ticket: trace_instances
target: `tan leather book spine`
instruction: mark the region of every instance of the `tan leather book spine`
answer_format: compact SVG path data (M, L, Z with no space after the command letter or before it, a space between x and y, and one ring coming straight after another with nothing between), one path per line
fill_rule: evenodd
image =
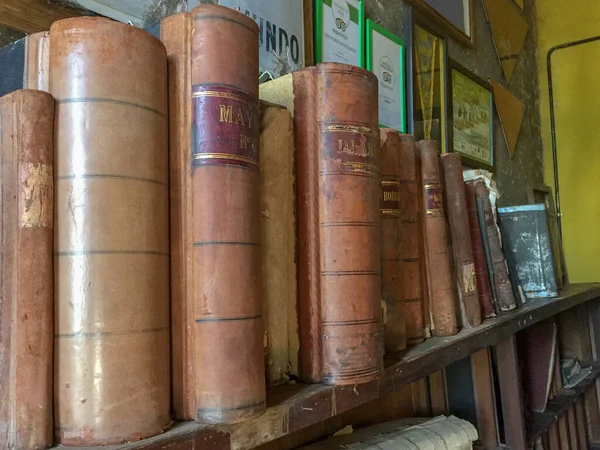
M371 73L353 66L330 63L324 63L304 71L313 71L315 79L312 94L318 107L315 115L318 121L318 144L310 149L319 155L319 204L321 292L321 324L323 336L323 373L325 384L348 385L367 382L379 377L383 369L383 338L381 306L381 239L379 201L380 193L380 161L379 132L377 124L377 78Z
M484 181L481 178L470 183L474 184L477 197L483 199L485 221L487 228L487 233L492 261L494 276L494 283L496 291L496 299L498 310L504 312L512 310L517 307L516 300L514 296L505 260L500 241L498 228L496 224L492 207L489 197L489 192Z
M298 375L303 382L320 384L323 380L323 367L321 317L319 215L319 189L318 152L314 151L318 143L318 120L315 112L317 108L315 96L315 78L313 71L297 71L274 80L260 85L260 99L283 105L289 109L294 120L296 188L297 269L298 333L299 342L298 363Z
M427 255L426 263L430 294L430 307L432 319L432 335L437 336L451 336L458 332L456 308L457 302L452 275L451 252L448 240L439 165L437 142L432 140L421 140L418 144L420 153L422 182L425 236Z
M193 352L193 278L191 274L192 253L191 176L191 50L192 27L191 14L186 12L170 16L162 21L160 27L160 35L167 52L168 67L169 119L169 183L170 217L170 281L171 303L171 371L173 412L177 420L195 420L195 398Z
M475 265L477 287L482 316L485 318L494 317L495 313L489 276L479 223L477 211L476 196L475 186L471 183L465 183L465 187L467 198L467 207L473 254L473 258Z
M44 32L34 33L26 37L25 46L24 88L28 89L34 89L49 92L49 45L50 33L46 31Z
M20 90L0 98L0 192L2 205L0 234L2 242L0 253L1 268L0 291L0 447L7 449L39 449L51 447L53 438L52 389L53 331L53 171L54 100L49 94L31 90Z
M423 291L421 284L421 268L423 264L419 247L421 242L419 189L417 189L417 166L414 135L400 134L398 150L399 154L400 201L402 226L401 233L401 241L402 301L407 337L407 345L414 345L424 341Z
M450 229L458 289L458 295L461 323L462 328L472 328L481 324L481 312L477 287L476 272L471 241L470 227L467 211L467 203L465 187L462 171L462 161L459 153L449 153L441 156L448 218Z
M266 333L266 372L269 385L275 385L287 382L290 374L297 374L298 339L296 265L295 256L296 242L294 178L294 148L293 121L289 111L283 107L265 102L260 103L260 169L262 293Z
M102 445L133 441L158 434L170 425L169 291L167 66L165 49L159 40L140 29L106 19L89 17L56 21L50 29L50 91L56 99L55 219L55 350L54 403L57 441L65 445Z
M195 323L194 340L195 356L196 420L208 423L233 423L245 420L262 413L265 408L265 386L261 284L259 136L258 69L258 26L252 19L235 10L215 5L200 5L192 11L192 180L194 311Z
M318 105L315 69L297 71L292 74L296 157L297 222L298 238L298 309L300 348L299 357L299 374L301 381L319 383L323 381L323 335L321 321L321 291L319 197L319 154L317 150L319 143Z
M402 234L400 180L401 169L400 138L397 131L388 128L380 130L381 186L380 206L381 210L381 236L382 282L384 317L384 333L385 353L391 353L404 350L407 346L407 339L405 319L403 307L402 264Z

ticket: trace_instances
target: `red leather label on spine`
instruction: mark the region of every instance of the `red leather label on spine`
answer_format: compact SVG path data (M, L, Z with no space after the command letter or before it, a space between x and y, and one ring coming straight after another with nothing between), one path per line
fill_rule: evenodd
M321 124L322 140L322 158L326 163L323 169L326 172L360 172L374 175L379 174L379 169L378 165L379 145L378 141L379 131L368 127L349 125Z
M401 212L400 210L401 206L400 191L400 183L398 180L388 179L384 179L382 182L381 213L385 216L400 216Z
M235 166L257 171L259 167L259 120L258 101L256 97L239 90L229 87L217 85L199 85L192 88L192 107L193 111L192 128L192 150L193 166L208 165L222 165Z
M441 188L439 183L428 183L424 185L425 190L426 212L427 216L438 216L443 214L442 207L442 199Z

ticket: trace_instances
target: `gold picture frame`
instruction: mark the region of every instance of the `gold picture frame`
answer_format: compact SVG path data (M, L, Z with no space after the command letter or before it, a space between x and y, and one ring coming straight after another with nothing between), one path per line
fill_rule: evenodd
M462 14L460 11L448 9L445 13L442 8L454 8L450 5L455 3L445 0L407 0L413 7L445 31L452 37L462 44L471 48L475 46L475 30L473 6L473 0L462 0ZM435 7L438 2L440 7ZM462 15L462 26L460 17Z

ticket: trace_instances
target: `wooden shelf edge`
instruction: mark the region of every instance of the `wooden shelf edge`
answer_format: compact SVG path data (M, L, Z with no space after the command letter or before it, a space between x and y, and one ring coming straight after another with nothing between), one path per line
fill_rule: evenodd
M549 427L560 419L568 410L584 393L587 389L600 375L600 362L581 362L582 367L586 367L593 366L592 372L577 385L570 389L562 389L561 393L548 402L547 409L543 412L534 412L532 415L532 421L534 424L531 430L528 434L527 441L530 445L532 444L547 431Z
M533 324L581 304L600 297L600 283L566 285L559 298L530 300L518 310L487 320L477 328L462 330L455 336L444 338L432 338L401 353L387 357L385 373L379 380L356 386L338 387L298 383L294 385L277 386L268 390L268 408L264 414L256 418L234 426L210 427L190 422L177 424L170 430L161 435L135 443L106 447L105 450L194 450L199 448L214 449L248 449L273 441L385 396L402 387L438 371L455 362L485 348L495 345L519 331ZM83 447L70 447L70 450L89 450Z

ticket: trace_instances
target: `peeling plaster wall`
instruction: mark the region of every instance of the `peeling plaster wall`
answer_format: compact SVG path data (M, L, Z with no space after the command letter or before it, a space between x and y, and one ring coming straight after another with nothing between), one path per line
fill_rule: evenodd
M0 26L0 48L4 46L8 45L24 37L25 37L25 33L13 30L12 29Z
M529 25L529 29L522 52L510 82L508 89L525 104L526 110L514 157L510 159L499 120L496 114L494 120L494 134L496 169L496 179L502 196L499 201L500 207L527 203L526 188L527 184L543 184L543 156L540 126L538 79L538 72L536 52L537 39L534 0L526 0L523 14ZM493 78L503 82L501 68L494 47L489 25L485 19L484 9L481 0L473 0L475 25L475 49L470 49L448 37L448 56L467 68L483 79ZM399 36L406 37L410 32L408 4L401 0L366 0L366 17L372 19Z

